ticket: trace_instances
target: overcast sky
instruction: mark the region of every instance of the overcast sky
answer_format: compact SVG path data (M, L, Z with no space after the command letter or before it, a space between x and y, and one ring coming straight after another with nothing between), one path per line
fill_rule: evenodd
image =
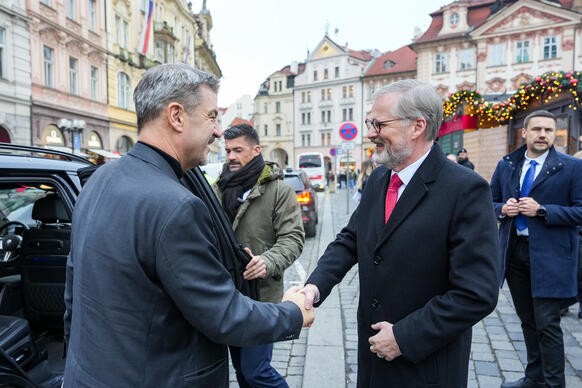
M441 0L276 0L207 0L207 7L213 18L213 28L210 34L210 39L223 74L218 100L219 106L226 107L246 93L254 98L260 85L269 75L294 61L304 61L308 50L312 52L323 37L327 27L328 34L337 43L357 50L368 49L377 49L383 52L396 49L411 42L416 26L425 32L431 21L429 14L452 1ZM202 0L193 0L193 11L201 10Z

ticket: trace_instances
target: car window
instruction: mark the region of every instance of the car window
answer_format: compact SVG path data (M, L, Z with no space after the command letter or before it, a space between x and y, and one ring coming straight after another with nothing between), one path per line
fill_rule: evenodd
M38 187L30 186L23 184L2 184L0 187L0 218L1 216L0 226L10 221L18 221L30 227L36 226L36 221L32 219L32 209L34 202L38 199L47 196L47 191Z
M291 186L294 190L295 191L303 191L305 188L304 184L301 180L299 176L293 175L287 175L289 176L285 176L284 181Z

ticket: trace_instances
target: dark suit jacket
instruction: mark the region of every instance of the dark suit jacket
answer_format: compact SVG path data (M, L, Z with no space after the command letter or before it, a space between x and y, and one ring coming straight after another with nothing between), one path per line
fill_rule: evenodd
M376 168L367 182L360 204L353 214L348 224L328 247L307 282L318 285L322 302L351 267L358 263L360 286L360 297L358 309L358 387L461 387L466 385L472 326L492 311L497 303L497 229L487 182L472 171L446 159L439 146L435 144L399 199L388 222L384 226L384 206L390 171L383 167ZM369 349L368 337L378 333L369 326L380 321L393 322L395 336L403 355L391 362L377 358Z
M532 292L534 297L564 298L576 296L577 292L578 230L576 225L582 225L582 160L557 152L551 147L542 169L533 183L529 196L547 208L547 218L533 217L528 218L529 246L531 269ZM509 198L519 199L521 167L523 163L526 145L502 158L498 164L491 181L491 187L496 215L501 216L501 208ZM501 282L505 275L505 264L507 259L510 235L515 234L514 221L516 217L500 217L500 275Z
M112 387L228 387L228 361L226 344L242 346L268 343L298 337L302 322L300 310L290 302L279 304L260 304L238 293L228 273L218 260L217 238L204 203L184 187L165 159L148 146L138 143L127 155L115 162L108 163L95 172L81 193L74 211L71 251L67 271L66 296L66 332L70 334L65 374L65 387Z

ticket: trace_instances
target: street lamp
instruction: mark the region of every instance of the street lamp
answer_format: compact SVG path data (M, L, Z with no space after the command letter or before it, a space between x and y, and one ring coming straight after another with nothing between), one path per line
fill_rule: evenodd
M79 120L77 119L71 120L63 118L58 121L58 126L62 131L71 133L71 147L72 153L75 153L75 149L80 150L80 146L81 144L80 140L80 136L84 129L86 124L84 120Z

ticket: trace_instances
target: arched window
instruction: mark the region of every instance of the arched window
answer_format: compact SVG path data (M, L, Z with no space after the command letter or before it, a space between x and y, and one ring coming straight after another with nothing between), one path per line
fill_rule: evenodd
M132 139L127 136L122 136L117 139L116 144L116 151L123 155L124 154L126 154L133 145L134 144Z
M129 110L131 105L131 84L129 76L123 72L119 72L117 78L117 105L121 108Z
M11 139L9 134L7 130L1 126L0 127L0 142L9 143L11 142Z

